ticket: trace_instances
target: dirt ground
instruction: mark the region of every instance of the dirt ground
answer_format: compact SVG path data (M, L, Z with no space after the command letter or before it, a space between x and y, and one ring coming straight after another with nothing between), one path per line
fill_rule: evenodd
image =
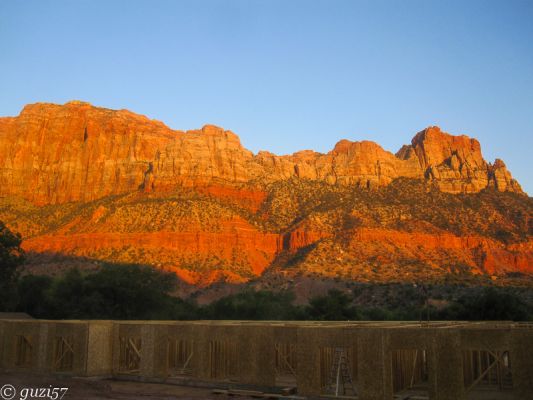
M52 376L47 375L12 373L0 373L0 400L28 400L32 399L51 400L60 400L60 396L54 396L50 392L40 396L32 396L26 391L28 395L24 397L22 390L34 388L69 388L62 399L91 400L103 399L114 400L187 400L191 399L220 400L252 400L252 397L242 396L232 396L212 393L212 389L165 384L147 383L106 379ZM470 393L467 399L472 400L509 400L514 399L512 392L505 392L489 391L481 389ZM427 399L427 394L423 394L411 389L394 398ZM6 397L10 392L3 392L5 385L12 385L17 393L12 397Z
M48 389L57 388L69 388L62 399L91 400L101 399L120 400L126 399L139 400L166 400L175 399L186 400L190 399L225 400L230 398L242 400L252 399L248 397L233 397L212 393L212 389L181 386L165 384L159 384L87 378L69 377L62 377L46 375L11 373L1 373L0 378L0 389L7 385L12 385L17 392L11 400L25 400L24 393L27 395L26 400L39 398L40 399L59 400L60 395L56 396L51 392L43 391L39 393L32 392L41 396L30 396L29 390L23 391L23 389L38 388ZM0 400L9 400L9 397L1 397L1 395L10 396L12 392L8 391L4 393L0 393Z

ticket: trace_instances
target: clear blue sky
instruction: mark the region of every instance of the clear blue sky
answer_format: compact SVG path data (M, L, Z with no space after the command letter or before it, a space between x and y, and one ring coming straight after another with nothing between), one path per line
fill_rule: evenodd
M308 148L326 152L341 138L374 140L393 153L419 130L434 124L451 133L478 137L487 161L500 156L529 193L533 193L532 159L533 149L533 0L472 1L334 1L247 0L239 1L88 1L4 0L0 2L0 115L17 115L24 104L39 101L62 103L75 98L110 108L125 108L165 122L174 129L192 129L211 122L239 133L243 144L254 152L263 149L282 154Z

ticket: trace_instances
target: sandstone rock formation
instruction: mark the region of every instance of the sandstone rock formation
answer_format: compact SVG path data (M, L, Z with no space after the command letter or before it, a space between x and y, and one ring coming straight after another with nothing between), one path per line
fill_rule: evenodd
M18 118L0 118L0 196L13 195L23 197L37 204L62 203L72 201L90 201L107 195L124 193L136 190L149 191L172 189L179 185L190 185L212 181L217 178L232 182L245 182L248 178L247 161L253 158L252 153L242 148L237 135L212 126L205 126L202 130L185 132L171 130L163 124L125 110L116 111L93 107L89 103L71 102L62 106L47 104L37 104L26 106Z
M451 193L475 193L490 186L495 187L500 191L511 191L521 193L520 185L512 177L501 160L496 160L495 165L490 165L483 159L479 142L466 136L454 136L444 133L437 127L430 127L415 135L410 146L405 146L396 154L400 158L406 160L418 160L420 166L423 171L425 178L436 182L440 190Z
M263 151L255 155L243 147L235 133L210 125L194 131L174 131L160 122L123 110L110 110L75 101L60 105L40 103L26 106L18 117L0 118L0 219L23 235L30 267L40 269L73 262L93 264L102 261L143 263L176 272L184 281L204 285L220 280L242 282L270 271L314 274L360 280L411 280L429 276L438 277L459 272L486 275L533 274L533 243L531 239L532 203L500 159L491 164L483 159L478 140L450 135L433 126L420 132L394 155L373 142L341 140L326 154L306 150L282 157Z
M108 195L126 193L137 190L145 192L160 191L172 191L179 187L220 186L233 186L251 182L270 182L295 177L370 188L386 185L397 177L422 178L436 182L441 191L453 193L472 193L491 186L500 191L521 192L521 188L499 159L491 166L482 157L479 142L464 136L452 136L435 127L428 128L414 136L411 146L404 146L396 156L370 141L353 142L343 139L327 154L305 151L288 156L277 156L263 151L256 155L242 147L239 138L233 133L208 124L199 130L185 132L172 130L160 122L123 110L116 111L95 107L83 102L74 101L61 105L39 103L26 106L18 117L0 118L0 196L20 196L36 204L53 204L74 201L91 201Z

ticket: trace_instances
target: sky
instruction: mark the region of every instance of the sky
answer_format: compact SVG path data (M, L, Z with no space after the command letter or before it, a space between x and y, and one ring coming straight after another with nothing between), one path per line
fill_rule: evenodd
M214 0L210 1L118 0L4 0L0 2L0 116L17 115L25 104L37 102L63 103L75 99L114 109L127 109L167 123L171 128L185 130L213 123L238 133L244 146L255 152L265 149L283 155L307 148L327 153L339 139L373 140L394 153L424 127L435 125L452 134L467 134L480 140L484 157L490 162L500 157L529 194L533 193L532 155L533 151L533 0L474 1L398 0L380 1Z

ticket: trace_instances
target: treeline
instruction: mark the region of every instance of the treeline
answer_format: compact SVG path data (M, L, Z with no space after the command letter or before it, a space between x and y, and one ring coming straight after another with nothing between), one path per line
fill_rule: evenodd
M109 264L102 266L97 272L83 273L74 269L59 277L28 275L21 277L17 284L18 300L16 310L26 312L36 318L63 319L153 319L176 320L211 319L246 320L323 320L327 321L358 320L424 320L429 316L431 320L509 320L522 321L533 320L533 313L528 304L509 288L476 288L463 294L456 299L446 302L446 306L438 308L426 304L425 299L415 291L410 294L412 298L401 303L376 306L356 305L357 290L349 291L330 290L326 295L311 298L307 305L296 305L294 294L287 291L275 292L246 289L236 294L224 297L202 307L191 300L183 300L172 295L177 279L175 275L158 271L152 268L133 265L117 265Z

